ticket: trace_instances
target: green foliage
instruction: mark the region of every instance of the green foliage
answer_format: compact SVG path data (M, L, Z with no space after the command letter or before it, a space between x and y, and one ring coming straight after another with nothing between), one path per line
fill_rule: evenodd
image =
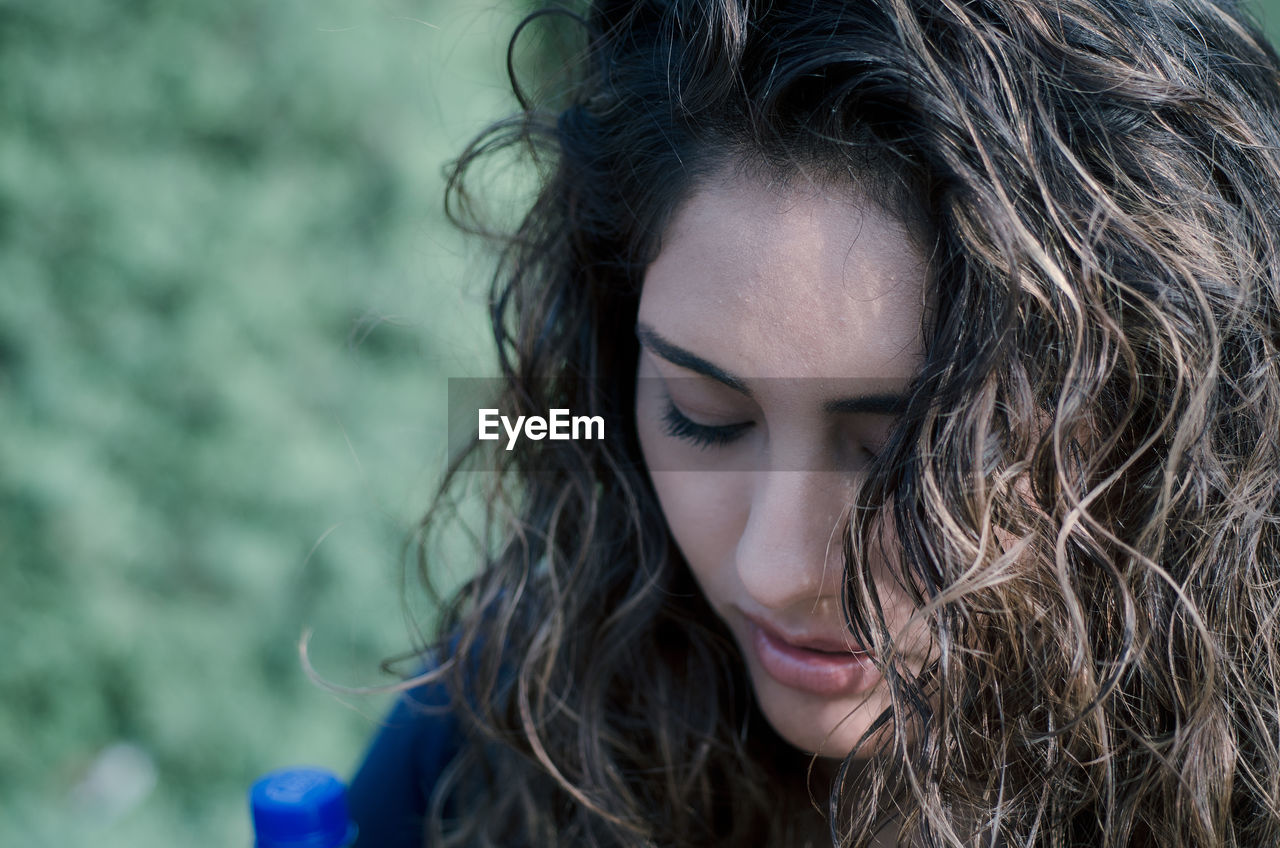
M244 794L254 775L277 766L312 761L349 774L388 698L341 700L309 682L295 647L304 628L315 627L311 658L325 678L351 686L386 683L376 664L410 644L400 607L400 551L429 495L444 453L445 378L489 371L482 293L490 261L449 229L441 214L442 167L483 124L510 109L501 61L516 10L478 10L462 2L287 0L180 4L34 0L0 5L0 419L0 756L0 845L248 845ZM155 766L155 788L132 804L84 785L98 754L120 740L136 745Z

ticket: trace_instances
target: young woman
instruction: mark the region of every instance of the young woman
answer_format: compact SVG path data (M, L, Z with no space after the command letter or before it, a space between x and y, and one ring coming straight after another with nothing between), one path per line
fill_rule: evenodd
M1280 60L1234 2L1201 0L857 0L639 0L554 13L580 26L585 46L553 102L529 103L465 152L451 185L455 214L466 219L464 177L497 148L523 145L545 175L540 195L507 245L491 306L505 392L495 406L512 419L560 408L606 421L603 440L479 442L450 474L493 447L482 569L446 606L428 668L374 743L351 791L365 846L1274 846L1280 834Z

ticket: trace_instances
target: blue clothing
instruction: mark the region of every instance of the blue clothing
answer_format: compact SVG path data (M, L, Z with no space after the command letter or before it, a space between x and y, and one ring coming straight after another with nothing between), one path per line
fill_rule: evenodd
M369 748L349 787L348 800L351 816L360 830L353 848L424 848L424 822L431 793L441 773L458 751L460 743L457 719L449 709L450 700L443 683L437 682L409 690L400 696Z

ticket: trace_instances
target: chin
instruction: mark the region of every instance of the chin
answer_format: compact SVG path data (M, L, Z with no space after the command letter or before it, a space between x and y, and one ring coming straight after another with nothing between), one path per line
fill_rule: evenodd
M857 746L859 757L870 756L892 731L892 725L884 727L871 739L859 746L859 742L889 703L882 686L862 694L837 698L829 698L796 691L774 681L760 669L752 667L750 671L758 703L762 712L776 733L786 742L804 753L837 760L845 759Z

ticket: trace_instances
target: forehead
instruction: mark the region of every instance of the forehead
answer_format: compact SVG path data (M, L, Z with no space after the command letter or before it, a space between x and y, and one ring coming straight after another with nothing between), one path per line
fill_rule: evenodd
M917 370L921 351L920 326L925 292L926 260L905 224L862 196L850 185L779 184L737 176L704 183L676 210L664 234L657 257L646 272L638 319L674 342L743 377L837 377L908 378Z

